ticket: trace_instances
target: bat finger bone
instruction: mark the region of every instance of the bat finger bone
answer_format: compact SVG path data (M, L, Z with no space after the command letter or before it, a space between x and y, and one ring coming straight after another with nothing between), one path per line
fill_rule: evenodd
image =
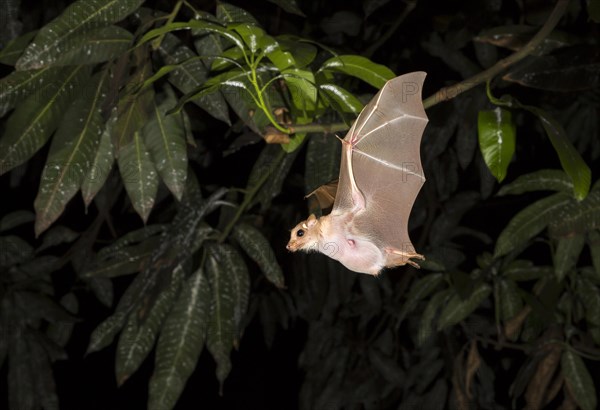
M347 141L336 134L335 135L335 137L343 144L348 145L351 143Z

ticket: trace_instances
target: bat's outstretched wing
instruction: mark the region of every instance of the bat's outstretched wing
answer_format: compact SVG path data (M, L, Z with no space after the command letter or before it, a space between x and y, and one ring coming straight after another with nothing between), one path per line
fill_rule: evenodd
M420 144L422 135L428 120L423 107L421 92L426 72L413 72L395 78L387 82L363 110L343 140L353 149L343 149L338 188L332 214L340 214L355 211L352 229L369 238L381 248L392 248L409 252L414 252L407 230L409 215L417 195L425 180L420 159ZM356 191L353 200L352 175L364 204L364 209L356 209Z

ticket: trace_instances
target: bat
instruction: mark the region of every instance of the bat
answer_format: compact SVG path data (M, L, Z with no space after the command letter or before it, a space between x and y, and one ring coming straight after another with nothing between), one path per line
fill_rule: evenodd
M377 275L384 269L407 264L420 267L413 259L425 260L423 256L415 251L408 234L408 221L413 204L425 180L420 158L420 144L423 132L428 121L422 102L421 92L426 72L413 72L389 80L363 109L342 142L343 146L338 185L331 213L318 218L313 214L293 228L290 239L286 247L290 251L315 251L323 253L340 262L349 269L356 272Z

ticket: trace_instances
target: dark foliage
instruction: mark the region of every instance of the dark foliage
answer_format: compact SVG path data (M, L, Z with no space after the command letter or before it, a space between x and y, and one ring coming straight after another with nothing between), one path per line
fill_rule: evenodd
M595 1L457 1L409 0L315 1L277 0L229 3L198 1L89 0L40 2L7 0L0 5L0 279L0 407L12 409L402 409L596 409L600 352L600 119L599 3ZM341 146L333 134L345 131L370 97L391 77L418 69L428 73L423 94L429 118L421 149L427 181L412 211L410 230L416 249L427 257L420 271L408 266L386 271L378 277L354 274L321 254L287 254L288 229L318 207L302 196L337 176Z

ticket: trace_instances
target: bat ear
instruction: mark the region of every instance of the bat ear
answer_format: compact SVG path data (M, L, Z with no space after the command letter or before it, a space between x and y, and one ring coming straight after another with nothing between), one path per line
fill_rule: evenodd
M316 224L317 220L317 219L314 214L311 214L308 218L306 222L308 227L311 228Z

